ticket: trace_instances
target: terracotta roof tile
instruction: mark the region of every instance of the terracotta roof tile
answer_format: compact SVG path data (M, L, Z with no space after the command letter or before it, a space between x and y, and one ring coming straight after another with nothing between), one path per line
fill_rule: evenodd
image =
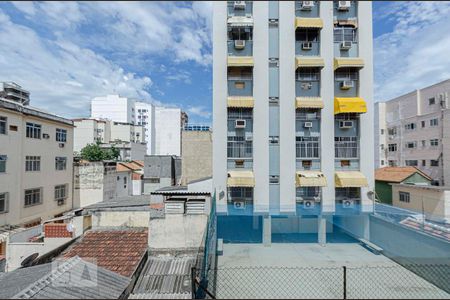
M82 258L91 259L95 260L97 265L99 266L127 277L131 277L138 266L148 247L148 233L147 229L135 230L109 230L89 231L83 236L81 240L70 247L65 252L61 254L62 257L67 258L78 256Z
M416 173L418 173L430 181L431 179L429 176L417 168L410 166L404 167L388 167L380 168L375 170L375 180L379 181L383 181L399 183Z

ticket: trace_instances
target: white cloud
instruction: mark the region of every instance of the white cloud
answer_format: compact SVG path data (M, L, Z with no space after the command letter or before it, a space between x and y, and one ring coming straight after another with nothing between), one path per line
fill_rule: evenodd
M395 2L388 5L375 16L375 20L394 22L393 30L378 37L374 41L375 91L375 100L383 101L431 84L450 78L450 61L448 57L450 46L450 22L450 2Z
M189 117L194 116L198 116L202 118L207 119L211 117L211 112L206 110L204 106L190 106L192 107L188 107L187 110L186 110L189 116Z

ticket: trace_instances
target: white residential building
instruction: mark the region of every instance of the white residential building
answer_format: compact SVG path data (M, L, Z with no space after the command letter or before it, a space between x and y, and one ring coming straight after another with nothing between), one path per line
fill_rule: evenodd
M136 101L135 104L135 124L144 126L145 135L145 139L147 143L147 155L152 155L156 153L155 148L156 144L155 139L155 107L153 104L145 102L140 102Z
M337 214L349 207L357 213L372 211L371 192L374 188L373 112L372 19L371 3L360 1L223 1L213 3L213 183L217 196L217 209L219 213L236 214L265 214L263 225L263 241L270 240L271 215L313 214L317 216L316 228L319 242L324 243L326 239L326 214Z
M75 126L74 133L74 152L79 153L86 145L98 142L103 143L109 143L111 140L111 122L108 120L103 120L88 118L83 118L79 119L73 119L74 125Z
M384 102L375 103L375 158L375 167L396 166L416 166L432 178L435 184L446 185L450 183L450 142L450 111L449 107L450 79L439 83L423 88Z
M118 96L120 95L106 95L108 96L97 97L93 98L91 102L91 117L98 119L108 119L112 121L128 123L135 123L135 101L129 98L123 97Z
M0 98L0 226L7 225L23 224L25 225L36 224L54 217L72 209L72 200L73 122L69 120L17 102Z
M181 156L181 140L182 118L182 113L181 109L177 108L173 108L155 107L155 131L156 135L155 140L155 151L156 155L172 155Z

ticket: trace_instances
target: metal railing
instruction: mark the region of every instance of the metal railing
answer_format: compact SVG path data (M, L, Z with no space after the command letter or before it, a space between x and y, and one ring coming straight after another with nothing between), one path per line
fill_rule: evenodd
M320 158L320 143L317 139L317 141L297 141L296 144L296 158Z
M228 141L227 152L227 157L230 158L252 158L253 151L252 142L253 141L244 141L240 142L232 141Z
M359 143L357 139L357 137L338 137L339 140L335 140L335 158L359 158Z

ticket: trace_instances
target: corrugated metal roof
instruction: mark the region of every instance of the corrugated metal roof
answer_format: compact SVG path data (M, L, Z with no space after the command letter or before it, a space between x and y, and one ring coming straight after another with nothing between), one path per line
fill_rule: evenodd
M176 257L172 256L154 257L149 257L147 263L143 269L130 298L139 299L150 297L157 299L162 297L173 298L184 298L191 295L191 277L190 273L192 267L195 263L196 258L193 256L186 256L188 255Z

